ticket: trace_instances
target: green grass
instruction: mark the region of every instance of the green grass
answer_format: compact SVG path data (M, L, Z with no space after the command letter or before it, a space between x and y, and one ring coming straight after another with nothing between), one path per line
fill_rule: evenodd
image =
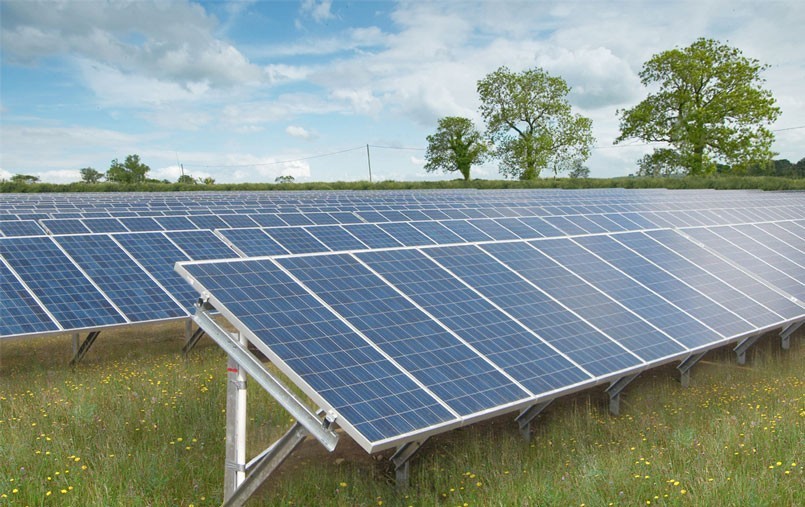
M512 414L431 438L412 463L411 488L400 493L394 485L387 453L369 457L345 436L332 455L314 441L306 441L260 491L253 505L474 505L631 505L795 506L805 504L805 370L801 331L788 352L780 350L779 338L764 339L749 352L747 366L738 365L729 349L710 352L694 370L690 389L680 387L672 365L642 374L623 394L620 418L608 415L606 395L599 388L556 401L536 422L533 440L527 444L518 433ZM131 328L103 333L85 359L73 372L68 366L70 337L54 337L0 342L0 505L107 506L111 505L160 506L216 505L221 502L224 455L225 357L215 345L204 341L186 362L180 355L182 328L181 324ZM257 453L289 428L290 418L253 382L249 402L251 453Z

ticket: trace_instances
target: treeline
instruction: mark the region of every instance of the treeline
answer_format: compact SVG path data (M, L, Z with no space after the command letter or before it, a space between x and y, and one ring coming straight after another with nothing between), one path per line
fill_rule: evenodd
M438 181L386 181L374 182L362 181L340 182L270 183L242 183L202 185L194 184L149 182L120 184L105 182L90 184L79 182L64 184L42 183L20 183L0 180L0 193L105 192L164 192L187 191L270 191L333 190L409 190L442 189L528 189L545 188L568 189L603 188L626 188L630 189L649 188L682 189L753 189L773 191L780 190L805 190L805 178L791 178L771 176L732 176L716 175L704 177L642 177L634 176L614 178L547 178L527 180L493 180L475 179L467 181L462 179Z

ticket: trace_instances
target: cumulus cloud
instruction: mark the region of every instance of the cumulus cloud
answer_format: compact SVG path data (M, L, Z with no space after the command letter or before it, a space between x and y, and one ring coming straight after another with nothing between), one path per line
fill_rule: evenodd
M300 126L289 125L284 131L291 137L295 137L307 140L311 139L316 136L314 133Z
M304 15L308 15L315 21L320 23L335 18L335 15L331 12L332 2L331 0L322 0L318 1L314 0L303 0L300 7L300 12Z

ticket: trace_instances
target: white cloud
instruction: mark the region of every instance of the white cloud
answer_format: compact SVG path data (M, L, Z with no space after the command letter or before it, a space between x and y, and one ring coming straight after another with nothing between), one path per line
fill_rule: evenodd
M300 10L303 14L311 16L315 21L320 23L329 20L334 19L335 15L331 12L332 2L331 0L321 0L317 2L316 0L303 0L300 7Z
M353 113L364 115L376 115L382 108L382 104L380 100L374 96L371 90L367 88L354 89L341 88L333 90L330 94L331 98L348 103Z
M292 137L295 137L308 140L314 137L315 135L314 133L300 126L289 125L285 130L286 133Z

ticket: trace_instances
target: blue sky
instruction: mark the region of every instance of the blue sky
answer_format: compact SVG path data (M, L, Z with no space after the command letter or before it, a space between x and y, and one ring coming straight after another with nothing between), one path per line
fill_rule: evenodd
M702 36L728 42L771 67L763 74L783 113L772 129L779 129L774 151L794 162L805 157L805 127L805 110L805 59L800 32L805 23L805 2L673 1L458 2L276 1L209 2L136 0L127 2L4 0L0 3L2 62L0 84L0 178L23 172L50 182L78 181L82 166L106 172L112 159L136 153L152 168L151 177L176 180L182 164L186 173L223 182L273 182L278 175L293 175L298 182L368 179L366 144L370 149L373 180L412 180L456 177L423 172L425 137L434 131L438 118L449 115L467 116L481 128L475 83L503 64L516 71L537 67L564 78L572 88L569 99L576 112L592 118L598 147L587 163L594 177L621 176L635 171L635 160L651 149L645 145L611 146L619 132L616 110L631 107L647 95L637 76L643 63L654 53L688 44ZM472 170L475 177L498 178L495 162Z

